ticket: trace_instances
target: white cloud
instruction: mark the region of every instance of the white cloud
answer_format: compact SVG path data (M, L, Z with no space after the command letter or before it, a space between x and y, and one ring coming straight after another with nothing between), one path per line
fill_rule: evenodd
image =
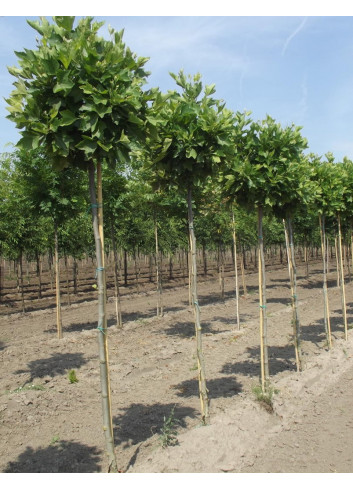
M305 17L297 28L289 35L284 44L282 50L282 55L283 57L290 43L293 39L304 27L307 21L307 17Z

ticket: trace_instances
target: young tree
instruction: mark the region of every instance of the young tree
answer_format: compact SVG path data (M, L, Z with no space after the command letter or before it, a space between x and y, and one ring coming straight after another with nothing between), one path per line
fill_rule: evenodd
M187 78L181 70L178 75L171 74L182 93L175 93L164 106L163 111L159 113L163 117L158 136L159 140L154 146L154 157L152 166L156 173L156 180L160 181L163 186L177 188L187 201L188 209L189 239L191 253L192 299L195 321L195 330L197 345L197 353L202 420L205 424L209 418L208 400L202 343L200 313L200 308L198 300L197 284L196 240L194 229L193 203L195 190L204 184L207 179L213 175L216 167L233 153L233 145L231 139L234 121L232 112L224 108L224 104L212 98L215 91L214 85L203 87L199 74Z
M123 42L123 31L117 33L109 27L110 40L106 40L97 34L103 23L94 22L92 17L82 18L74 28L74 17L54 17L52 24L45 18L28 22L40 35L36 49L16 53L19 60L19 67L9 68L10 73L16 78L15 87L8 100L9 117L21 131L19 146L26 150L42 147L55 168L62 169L71 166L77 166L88 171L93 227L96 249L98 292L98 332L104 430L109 461L109 470L117 471L112 424L108 357L105 278L103 249L102 178L101 168L104 161L113 167L119 162L119 169L128 161L131 139L142 137L146 123L144 116L148 108L147 103L151 95L141 91L147 75L144 68L147 58L138 58ZM97 169L97 191L95 183Z

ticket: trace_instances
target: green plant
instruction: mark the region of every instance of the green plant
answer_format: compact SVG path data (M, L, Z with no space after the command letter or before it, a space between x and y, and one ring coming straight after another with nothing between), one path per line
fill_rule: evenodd
M68 378L71 384L75 383L79 382L78 381L75 370L73 369L71 369L68 374Z
M273 413L273 394L278 394L279 392L278 390L273 388L274 387L269 387L265 392L260 385L257 385L252 388L252 391L260 405L265 408L268 412Z
M50 440L50 445L53 445L59 441L60 439L59 435L54 435L51 441Z
M177 434L176 425L180 422L174 418L174 413L175 407L173 407L170 414L168 418L164 417L164 421L163 425L161 429L161 434L159 438L162 448L166 448L168 446L174 446L178 444L178 441L176 436Z

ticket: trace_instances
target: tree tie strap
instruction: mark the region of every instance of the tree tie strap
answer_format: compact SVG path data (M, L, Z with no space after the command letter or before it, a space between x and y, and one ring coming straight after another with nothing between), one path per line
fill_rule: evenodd
M100 271L104 271L104 267L100 267L96 268L95 280L97 277L97 272Z
M87 215L89 213L92 208L102 208L103 206L103 204L101 203L93 203L89 204L87 211Z
M265 305L260 305L259 307L263 309L268 307Z
M104 329L100 323L96 329L100 331L101 333L105 335L106 333Z
M195 306L197 307L200 312L200 307L198 301L194 301Z

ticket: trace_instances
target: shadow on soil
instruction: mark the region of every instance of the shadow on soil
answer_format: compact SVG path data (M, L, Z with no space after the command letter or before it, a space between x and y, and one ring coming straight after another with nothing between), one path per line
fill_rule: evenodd
M166 404L161 404L157 403L152 405L140 404L131 404L127 409L117 416L113 417L113 422L116 429L115 439L117 444L120 444L125 447L137 444L143 442L156 434L160 435L161 431L166 419L170 416L172 409L175 408L174 413L174 419L177 420L177 426L184 428L187 426L186 418L194 418L200 414L195 409L188 407L184 407L174 403Z
M231 377L223 377L215 379L206 380L207 388L209 392L209 398L212 399L223 397L224 398L228 397L232 397L242 392L242 384L238 382L238 381ZM177 395L180 397L199 397L199 384L198 379L190 379L173 386L177 391Z
M102 451L96 448L79 443L66 441L59 441L54 444L46 448L36 449L29 447L21 454L15 462L9 462L4 471L6 473L84 473L101 472Z
M277 346L273 347L268 347L269 367L270 375L275 375L280 372L289 370L294 371L296 370L295 361L295 352L293 346L286 346L280 347ZM253 348L246 348L250 358L241 362L227 363L222 368L221 373L232 374L241 374L249 376L260 376L260 347L255 347Z
M0 351L4 350L6 348L5 343L4 343L0 341Z
M186 321L187 322L178 322L169 328L164 330L164 333L169 336L178 336L184 338L190 338L195 336L195 323ZM202 332L205 334L217 334L229 331L227 330L221 330L213 329L211 323L207 322L202 322ZM157 333L160 334L160 332Z
M83 353L65 353L63 354L57 353L48 358L36 360L29 362L27 370L19 370L14 373L19 374L27 373L31 376L27 382L32 382L36 378L42 378L46 376L66 375L69 369L81 368L89 359L85 359Z

